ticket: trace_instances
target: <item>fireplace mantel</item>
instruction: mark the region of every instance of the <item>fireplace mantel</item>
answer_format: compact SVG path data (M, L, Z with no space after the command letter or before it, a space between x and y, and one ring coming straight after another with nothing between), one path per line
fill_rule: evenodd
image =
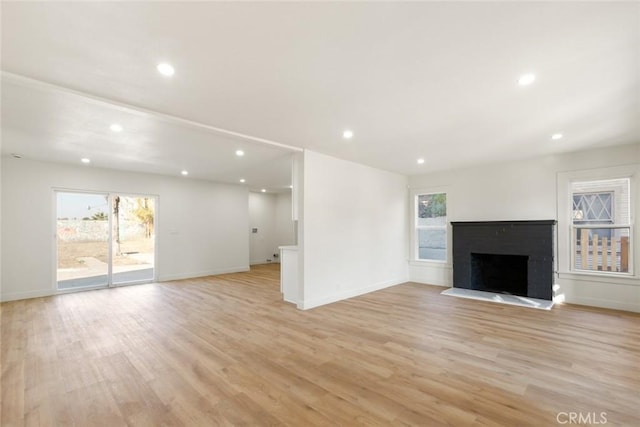
M453 286L459 288L503 292L521 296L548 300L552 300L553 294L554 248L555 220L526 220L524 221L490 221L452 222L453 236ZM510 268L505 268L506 265L522 268L521 272L515 272Z

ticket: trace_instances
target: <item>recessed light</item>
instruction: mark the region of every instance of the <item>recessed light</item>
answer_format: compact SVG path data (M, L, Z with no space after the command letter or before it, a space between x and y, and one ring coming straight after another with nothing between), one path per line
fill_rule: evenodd
M239 183L244 183L247 181L243 178L242 177L239 181L241 182Z
M418 164L423 164L425 163L425 159L423 158L418 158L417 161Z
M183 176L187 176L188 175L188 171L186 170L182 170L181 173Z
M238 150L234 153L238 156L240 157L245 155L244 151L240 150Z
M157 71L166 76L170 76L174 75L175 71L172 65L168 63L161 63L157 65Z
M529 73L521 76L518 80L518 84L521 85L528 85L534 82L536 77L535 76L534 74L530 73Z
M261 189L261 192L265 193L266 191L266 189Z
M88 164L92 161L88 158L82 158L81 161L83 163Z
M288 188L293 189L293 185L289 185Z
M560 133L555 133L557 134L553 134L551 137L552 140L558 140L563 138L563 135Z
M346 139L351 139L353 136L353 131L349 130L345 130L343 133L343 137Z
M110 126L110 130L114 132L120 132L124 129L123 128L120 124L115 123Z

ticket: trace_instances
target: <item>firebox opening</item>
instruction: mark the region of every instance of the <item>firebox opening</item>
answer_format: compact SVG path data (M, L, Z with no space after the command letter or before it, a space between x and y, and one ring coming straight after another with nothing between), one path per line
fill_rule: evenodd
M505 255L493 254L471 253L471 289L492 292L509 294L523 296L527 296L528 278L528 256L516 255Z

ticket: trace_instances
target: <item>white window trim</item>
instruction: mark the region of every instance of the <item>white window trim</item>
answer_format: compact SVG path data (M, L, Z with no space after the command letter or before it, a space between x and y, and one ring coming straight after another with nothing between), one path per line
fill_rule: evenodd
M561 278L591 277L595 280L607 281L616 284L627 284L640 285L638 271L640 267L635 259L635 254L640 253L640 234L638 228L634 226L636 213L640 211L640 198L638 182L640 175L640 164L632 164L623 166L557 173L557 180L558 257L558 273ZM572 270L573 266L572 236L571 232L572 228L571 216L572 210L571 183L577 181L603 180L619 178L629 178L631 203L630 210L630 231L631 241L629 257L629 273L605 272L581 270Z
M432 187L415 189L411 189L410 194L410 231L410 236L409 241L411 246L410 251L409 265L442 267L443 268L451 268L452 264L452 241L451 218L451 192L450 187L441 187ZM416 223L418 207L416 201L418 195L433 194L439 194L442 193L446 194L447 221L446 226L447 241L446 256L446 260L427 260L418 258L419 254L418 243L416 235L417 225Z

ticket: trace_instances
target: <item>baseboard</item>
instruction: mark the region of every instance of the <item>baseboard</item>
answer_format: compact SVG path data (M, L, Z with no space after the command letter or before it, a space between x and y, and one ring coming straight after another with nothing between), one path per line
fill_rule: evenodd
M449 288L452 287L452 286L448 284L434 283L429 283L424 281L418 280L413 280L413 279L409 282L416 283L423 285L434 286L445 288Z
M593 307L634 312L640 313L640 306L637 304L630 303L613 300L605 300L593 298L583 297L575 297L571 298L564 299L564 303L571 304L581 305Z
M216 275L233 273L242 272L246 272L250 270L250 266L243 266L241 267L237 267L222 269L218 269L199 272L177 274L159 275L158 280L160 282L179 280L196 278Z
M270 260L272 261L262 260L257 260L253 261L250 261L250 265L254 265L273 264L278 264L280 263L279 259L278 261Z
M17 292L13 293L3 294L0 299L3 302L13 301L34 298L52 296L58 293L54 290L50 289L48 290L43 290L23 292Z
M298 309L306 310L358 296L386 288L408 282L406 278L402 279L399 279L382 282L369 286L352 290L345 291L319 298L308 300L299 301L297 304Z
M158 281L160 282L195 278L216 275L249 271L251 269L247 266L246 266L232 268L211 270L201 272L180 274L158 276ZM81 291L84 289L79 289L67 292L68 291L63 291L59 292L55 290L49 289L47 290L42 290L10 293L1 295L0 300L2 302L14 301L19 300L42 297L58 295Z

